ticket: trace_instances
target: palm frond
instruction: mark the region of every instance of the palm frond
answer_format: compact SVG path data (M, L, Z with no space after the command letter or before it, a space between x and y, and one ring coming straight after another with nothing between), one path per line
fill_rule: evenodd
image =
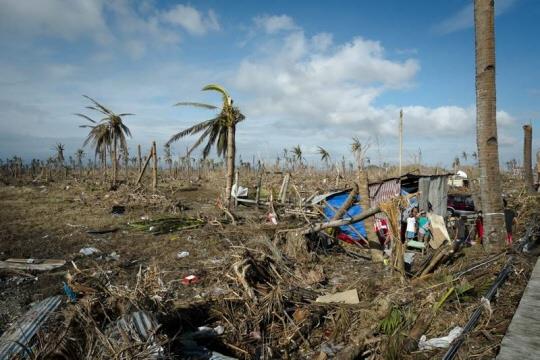
M74 115L81 117L93 123L97 124L97 122L88 116L80 113L75 113Z
M222 95L222 97L224 104L231 105L231 98L227 91L221 86L217 84L210 84L205 86L202 90L204 91L208 91L210 90L218 92Z
M105 114L111 115L115 115L114 114L111 110L108 109L104 106L97 102L97 101L86 95L84 95L82 96L88 99L96 105L100 110L96 109L96 110L100 111Z
M209 104L194 102L179 102L173 105L176 106L190 106L208 109L219 109L218 107L213 105Z
M190 135L192 135L202 131L212 124L214 122L220 120L217 117L212 119L201 122L176 134L171 137L167 142L166 144L171 144L171 143L176 141L183 137Z

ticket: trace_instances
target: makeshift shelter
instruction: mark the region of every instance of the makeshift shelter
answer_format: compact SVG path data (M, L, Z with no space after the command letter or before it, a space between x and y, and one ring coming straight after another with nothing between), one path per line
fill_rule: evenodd
M346 189L340 191L316 196L312 201L313 205L321 203L323 204L323 211L324 215L327 219L331 219L334 215L342 206L346 201L352 189ZM351 242L356 242L363 241L367 236L366 230L363 221L351 224L340 226L338 238ZM352 205L347 209L345 213L341 218L346 219L362 213L363 210L359 203L360 197L357 195Z
M372 207L378 206L378 204L387 200L400 194L419 193L417 199L419 208L427 210L430 209L435 214L442 216L446 215L447 206L448 184L448 178L450 174L436 175L424 175L406 174L400 177L386 179L380 182L369 184L370 201Z

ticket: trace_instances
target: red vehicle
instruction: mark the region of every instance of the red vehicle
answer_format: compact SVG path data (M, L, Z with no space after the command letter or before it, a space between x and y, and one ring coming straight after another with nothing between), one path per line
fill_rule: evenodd
M447 202L447 215L453 216L454 215L469 215L475 213L475 207L474 202L471 195L463 194L449 194Z

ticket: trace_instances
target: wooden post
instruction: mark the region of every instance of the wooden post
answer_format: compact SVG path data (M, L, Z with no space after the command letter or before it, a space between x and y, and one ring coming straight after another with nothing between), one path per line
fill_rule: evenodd
M234 197L234 206L237 207L238 203L238 198L239 182L238 184L239 178L239 169L235 169L235 174L234 183L236 186L236 195L238 195ZM229 194L226 194L225 200L228 196L229 198L233 195Z
M135 185L137 185L139 184L144 173L146 169L153 154L153 148L151 148L148 157L147 157L143 166L140 172L136 181Z
M152 186L153 191L156 191L157 187L157 173L158 171L157 166L158 168L157 153L156 142L154 141L153 140L152 147L153 162L152 177L153 177Z
M285 203L286 199L287 191L290 179L290 173L287 173L284 178L282 183L278 197L279 202L284 203Z
M141 150L141 146L142 145L138 144L138 164L139 174L142 170L142 163Z
M255 200L257 205L259 205L261 188L262 178L263 173L263 169L259 167L258 173L259 171L257 183L256 196Z

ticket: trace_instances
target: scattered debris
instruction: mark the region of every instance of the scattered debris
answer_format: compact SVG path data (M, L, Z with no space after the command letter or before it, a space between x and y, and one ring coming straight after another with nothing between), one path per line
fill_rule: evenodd
M195 275L188 275L183 278L181 282L182 284L187 286L188 285L196 284L201 280Z
M122 215L124 214L126 209L125 206L121 205L113 205L111 211L112 214L115 215Z
M434 338L427 340L427 336L423 335L421 337L418 344L419 350L431 350L437 348L448 348L455 339L461 335L463 328L456 326L451 330L447 336L438 338Z
M102 252L98 249L94 247L86 247L81 249L80 249L79 253L83 254L85 256L90 256L92 255L101 253Z
M180 259L181 258L187 257L191 254L187 251L180 251L176 254L176 258Z
M61 303L62 296L54 296L43 300L35 305L19 319L9 329L4 332L0 338L0 359L10 359L18 354L23 354L24 357L32 355L29 345L32 339L36 333L51 314Z
M35 259L31 258L27 259L19 259L11 258L4 261L0 261L0 269L11 269L33 271L48 271L64 266L66 262L65 260L55 259Z
M358 293L356 289L330 294L325 295L317 297L316 302L325 303L332 303L355 304L359 303Z
M163 234L182 230L193 229L201 226L205 224L205 221L201 219L191 218L178 218L164 218L153 220L145 220L138 222L129 223L128 225L137 230L143 231L147 231L155 235Z

